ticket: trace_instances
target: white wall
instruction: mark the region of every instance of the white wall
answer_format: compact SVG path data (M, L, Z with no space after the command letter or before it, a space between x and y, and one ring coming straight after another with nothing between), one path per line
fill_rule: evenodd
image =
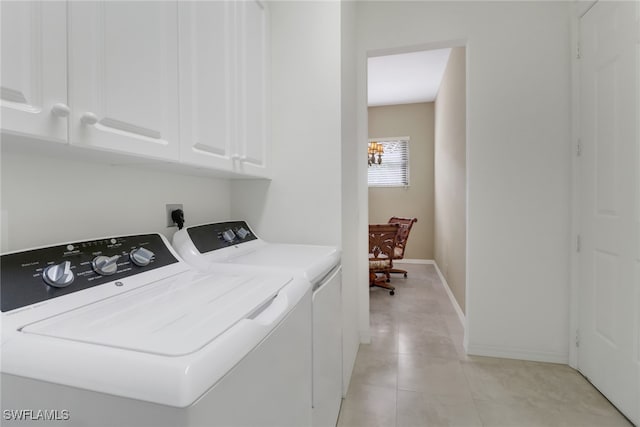
M435 154L434 158L435 194L434 258L461 310L465 312L466 280L466 201L467 197L466 184L466 68L465 63L466 53L464 47L452 48L435 103Z
M347 1L341 3L341 100L342 154L342 209L343 287L342 315L343 319L343 387L346 395L359 345L358 316L358 245L359 229L355 226L358 222L358 168L354 167L358 162L356 115L356 32L355 28L356 10L355 2Z
M183 203L186 221L190 224L229 219L229 182L224 180L137 169L131 166L113 166L103 163L93 163L87 161L11 153L3 153L1 161L2 252L24 249L32 247L105 236L159 232L171 238L176 229L166 227L165 204L170 203Z
M341 133L340 100L341 80L340 57L340 2L300 2L276 1L269 3L271 19L271 104L273 180L269 183L261 181L232 182L232 216L246 218L264 239L269 241L335 245L341 245Z
M437 47L467 44L467 165L468 169L467 232L467 346L469 353L549 361L566 362L568 354L568 326L570 150L570 83L569 2L360 2L358 8L358 135L361 141L366 133L366 53L387 53L403 47ZM368 306L365 294L361 305Z

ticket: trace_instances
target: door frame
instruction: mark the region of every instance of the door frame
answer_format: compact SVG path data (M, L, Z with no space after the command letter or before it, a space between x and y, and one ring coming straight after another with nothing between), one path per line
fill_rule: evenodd
M470 130L469 94L470 80L470 44L468 38L446 39L418 44L366 50L359 50L357 64L357 143L358 158L364 159L367 149L365 142L369 141L368 130L368 58L373 57L414 52L447 48L465 47L465 73L466 95L465 110L466 118L465 127L466 187L465 202L466 240L465 283L465 295L469 295L469 209L469 147L471 139ZM360 225L358 232L358 253L362 254L360 259L358 280L359 286L359 321L358 328L361 343L366 344L371 343L368 262L365 255L368 251L368 208L369 210L367 168L362 161L358 166L358 189L359 197L358 202ZM464 330L463 346L466 352L468 344L468 317L465 313L463 324ZM469 302L467 298L465 312L468 313Z
M580 19L600 0L594 0L589 2L577 2L572 5L573 11L571 18L570 36L571 54L571 151L571 204L570 257L569 320L568 365L577 370L579 361L579 322L580 287L579 278L580 254L579 250L580 240L580 196L581 192L580 177L581 166L580 157L580 89L581 85L580 74L581 63L579 58L580 44Z

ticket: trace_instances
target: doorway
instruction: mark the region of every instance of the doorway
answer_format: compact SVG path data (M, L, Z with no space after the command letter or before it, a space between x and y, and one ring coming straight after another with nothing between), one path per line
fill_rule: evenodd
M407 179L390 185L373 185L370 178L368 192L368 215L370 224L385 223L393 216L419 219L413 226L403 259L393 263L433 264L463 325L465 321L466 267L466 47L458 45L446 48L405 50L399 53L385 51L384 55L370 54L368 60L368 136L371 141L384 143L406 141L408 146L406 163ZM432 91L431 95L420 98L414 95L418 90L406 90L407 82L419 75L417 81ZM436 71L420 70L419 59L434 57ZM368 166L367 175L374 175L386 165L384 152L381 165L373 164ZM402 292L403 277L394 275L391 283L397 287L396 296ZM396 94L393 89L393 76L400 81ZM378 73L384 76L381 84ZM426 84L420 80L431 79ZM389 162L396 160L389 156Z

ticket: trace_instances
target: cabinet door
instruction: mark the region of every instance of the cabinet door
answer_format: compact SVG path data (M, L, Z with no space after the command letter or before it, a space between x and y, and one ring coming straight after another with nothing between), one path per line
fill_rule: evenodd
M69 2L70 14L70 48L70 98L73 108L70 131L71 143L151 158L177 160L179 148L178 119L177 8L177 1L102 1L98 2Z
M232 67L235 54L233 32L234 5L232 1L222 1L208 2L179 2L179 53L180 75L180 162L218 169L232 170L231 147L234 127L235 71Z
M240 54L239 63L240 71L239 94L239 152L240 157L238 167L241 172L264 176L268 175L268 147L269 135L267 110L268 90L268 66L269 62L268 47L268 11L266 3L255 1L239 2L239 36Z
M5 133L38 137L67 143L67 95L66 2L12 1L2 1L0 5L1 19L1 61L0 100L2 119L2 129Z

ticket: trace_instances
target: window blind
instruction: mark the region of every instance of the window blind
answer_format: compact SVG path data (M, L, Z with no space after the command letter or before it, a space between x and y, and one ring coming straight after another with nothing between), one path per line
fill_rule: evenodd
M397 140L387 140L383 141L377 140L378 143L382 144L384 152L382 156L382 163L372 165L368 167L368 185L371 187L388 187L409 186L409 165L408 140L402 139Z

